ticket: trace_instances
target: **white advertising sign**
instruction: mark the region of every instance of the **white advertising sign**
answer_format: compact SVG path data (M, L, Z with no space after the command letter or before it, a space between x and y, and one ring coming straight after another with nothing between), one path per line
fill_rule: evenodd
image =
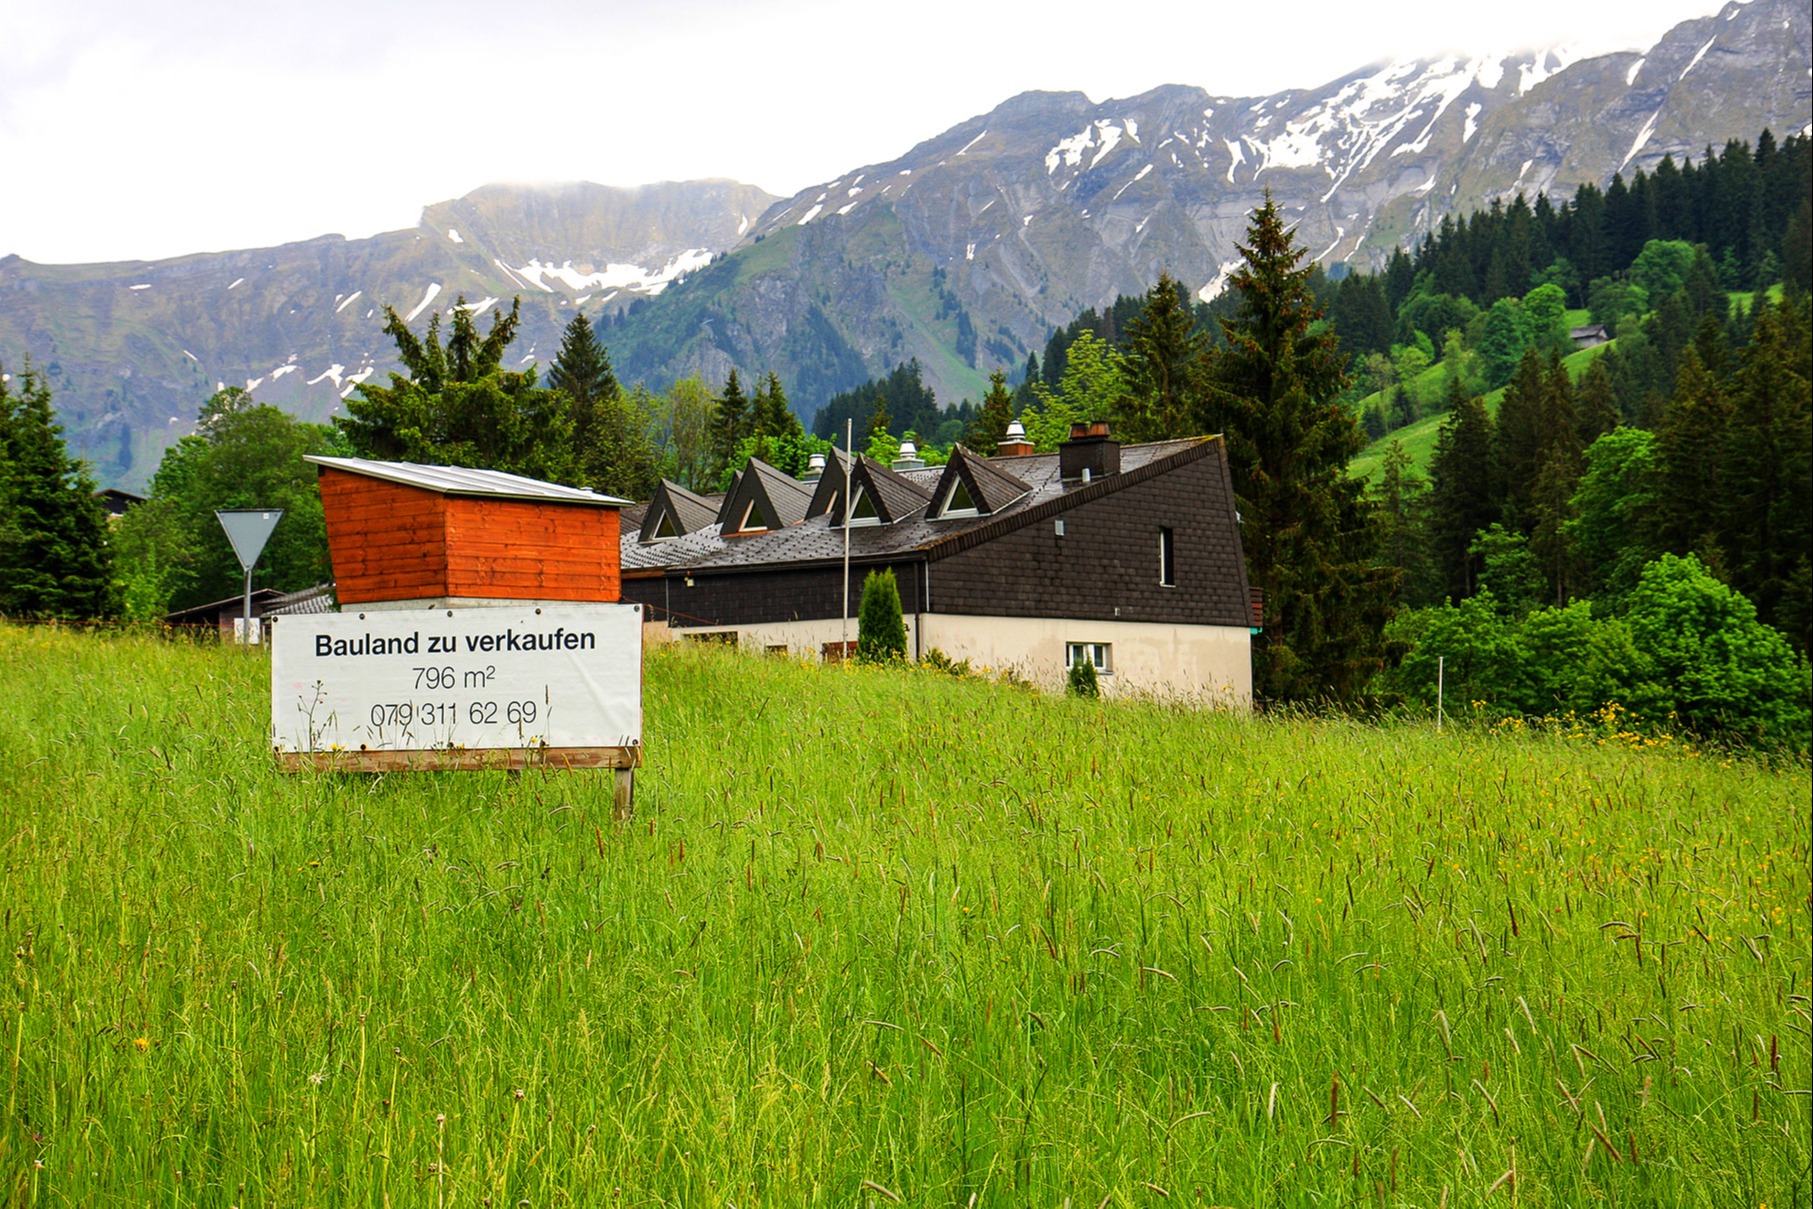
M641 738L641 609L632 605L580 604L340 613L282 617L272 628L272 734L278 752L390 751L634 747Z

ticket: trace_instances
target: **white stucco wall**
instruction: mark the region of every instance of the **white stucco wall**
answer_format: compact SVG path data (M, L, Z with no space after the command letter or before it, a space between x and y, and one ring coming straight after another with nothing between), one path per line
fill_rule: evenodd
M1047 618L1021 618L927 613L905 615L910 655L936 648L954 660L968 660L974 667L1011 671L1047 690L1060 691L1065 683L1065 645L1074 642L1111 644L1111 669L1099 680L1104 696L1150 695L1187 698L1218 706L1245 709L1251 705L1250 635L1247 628ZM831 619L724 627L676 628L675 634L684 637L734 630L741 647L757 651L784 646L791 657L818 660L825 644L839 641L840 621ZM855 617L849 619L848 641L858 637Z

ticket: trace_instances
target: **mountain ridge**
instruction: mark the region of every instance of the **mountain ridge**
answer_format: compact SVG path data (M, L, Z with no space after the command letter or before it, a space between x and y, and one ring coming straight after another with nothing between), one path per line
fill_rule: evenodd
M1081 309L1144 290L1165 269L1207 296L1224 284L1251 205L1269 189L1313 257L1365 267L1454 214L1521 192L1553 195L1771 127L1786 135L1813 126L1806 11L1789 0L1754 0L1679 24L1646 50L1575 59L1557 49L1402 60L1365 66L1318 87L1236 98L1177 83L1097 103L1078 91L1024 92L882 160L781 198L723 179L619 188L576 182L531 186L493 184L424 208L417 226L353 241L329 234L274 247L81 267L0 259L0 358L12 369L28 354L49 376L72 447L109 483L139 487L217 382L239 386L306 419L327 419L360 381L394 368L394 351L381 331L386 304L415 321L463 296L478 308L524 300L518 364L548 359L576 308L599 318L621 378L661 385L687 373L778 372L806 417L830 395L915 356L942 400L978 396L990 369L1014 367Z

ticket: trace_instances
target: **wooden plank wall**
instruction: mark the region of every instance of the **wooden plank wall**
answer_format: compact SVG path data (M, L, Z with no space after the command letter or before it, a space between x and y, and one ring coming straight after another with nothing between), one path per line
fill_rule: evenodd
M319 479L338 599L344 604L447 595L448 570L445 507L451 500L435 492L324 467Z
M615 508L452 497L446 499L447 587L448 595L491 598L614 602L620 599L620 514Z

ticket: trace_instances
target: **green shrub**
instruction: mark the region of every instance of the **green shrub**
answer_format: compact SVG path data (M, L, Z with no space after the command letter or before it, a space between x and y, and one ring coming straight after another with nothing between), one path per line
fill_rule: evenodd
M1083 698L1100 698L1100 689L1098 677L1094 664L1086 659L1079 659L1072 666L1068 675L1067 691L1072 695Z
M859 613L858 662L869 664L904 661L906 654L906 636L897 582L892 568L869 572L865 580Z

